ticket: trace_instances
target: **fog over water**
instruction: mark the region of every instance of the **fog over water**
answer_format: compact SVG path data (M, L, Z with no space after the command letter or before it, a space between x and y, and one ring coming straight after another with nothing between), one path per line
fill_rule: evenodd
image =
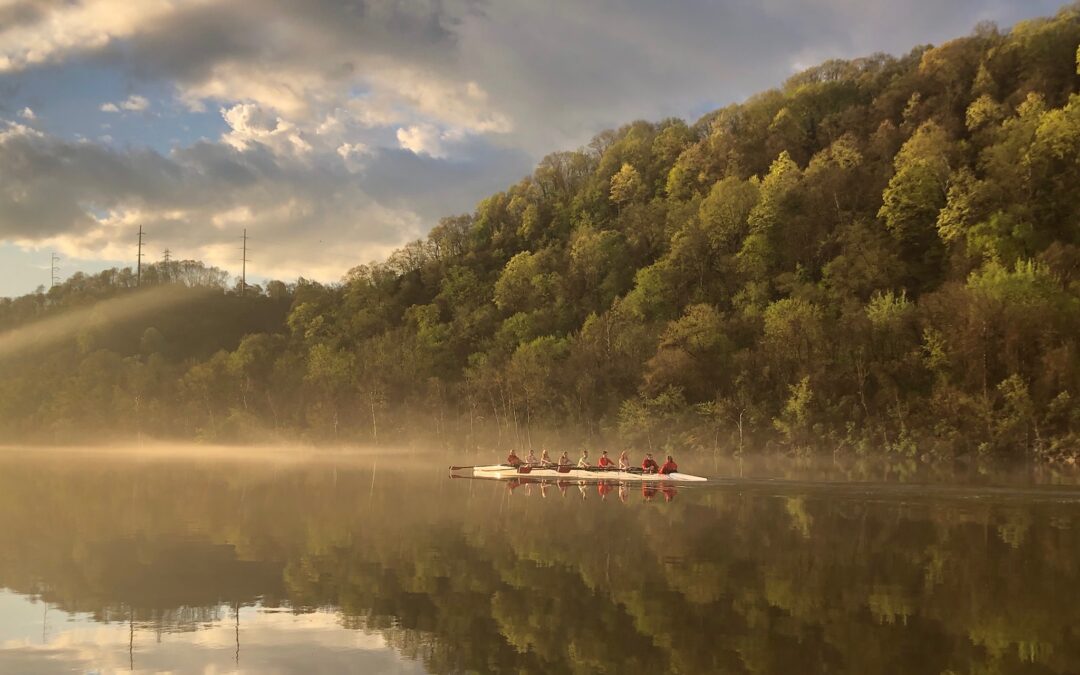
M1047 470L1007 471L856 463L683 459L684 469L717 479L703 487L662 490L571 481L547 485L447 477L447 465L464 457L414 450L153 446L142 449L0 449L0 672L140 671L219 672L991 672L1071 673L1080 668L1080 614L1071 592L1078 579L1080 493L1074 473Z

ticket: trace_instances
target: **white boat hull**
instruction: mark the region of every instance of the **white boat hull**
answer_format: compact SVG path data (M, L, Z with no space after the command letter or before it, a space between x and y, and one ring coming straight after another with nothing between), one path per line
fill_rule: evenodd
M706 482L706 478L683 473L659 474L648 474L623 471L594 470L573 468L569 472L562 473L553 468L530 467L529 472L523 472L514 467L506 465L474 466L473 476L499 479L528 478L551 480L580 480L626 482Z

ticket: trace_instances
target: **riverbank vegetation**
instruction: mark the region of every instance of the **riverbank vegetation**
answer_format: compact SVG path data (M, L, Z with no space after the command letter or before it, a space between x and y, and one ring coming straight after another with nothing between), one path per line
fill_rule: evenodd
M418 429L450 436L494 429L506 443L536 444L532 430L552 427L580 431L586 441L730 452L766 447L792 452L883 452L914 456L1001 455L1064 459L1080 452L1080 78L1080 6L1072 5L1052 18L1023 22L1006 32L985 24L966 37L903 55L831 61L793 76L782 86L695 121L636 122L599 134L582 150L549 154L530 176L479 203L474 213L444 218L428 235L379 262L355 267L337 284L273 282L240 295L220 272L195 263L152 266L143 285L182 283L215 291L117 322L94 313L63 342L0 357L0 432L9 438L76 439L101 432L239 440L261 430L316 439L386 440ZM78 275L51 290L0 303L0 331L133 291L129 269L92 276Z

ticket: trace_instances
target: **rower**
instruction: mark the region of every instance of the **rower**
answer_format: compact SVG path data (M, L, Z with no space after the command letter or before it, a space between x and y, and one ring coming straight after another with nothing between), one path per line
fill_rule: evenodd
M630 471L630 461L628 455L628 450L624 450L621 454L619 458L618 466L620 471Z
M553 464L549 456L547 449L542 447L542 451L540 459L540 464L543 466L549 466Z
M577 466L580 468L590 468L590 464L588 458L588 450L583 450Z
M659 472L659 466L653 458L651 453L646 453L641 466L643 473L651 474Z
M536 458L532 448L530 448L526 459L526 463L531 466L538 464Z
M615 467L615 463L608 457L608 452L605 450L603 450L601 456L598 461L598 466L603 469L610 469Z
M571 462L569 457L567 451L564 451L561 455L558 462L558 466L571 466Z
M678 471L678 467L671 455L668 455L664 464L660 467L659 472L660 474L667 475L674 473Z
M523 462L516 454L514 450L511 450L507 458L505 463L513 467L517 467L522 466Z

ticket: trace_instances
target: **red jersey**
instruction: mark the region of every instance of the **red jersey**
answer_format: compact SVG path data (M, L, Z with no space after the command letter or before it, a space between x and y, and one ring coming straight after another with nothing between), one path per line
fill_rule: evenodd
M598 462L598 466L603 467L611 467L615 466L614 462L607 457L602 455Z
M515 467L519 466L523 464L522 460L512 451L511 451L507 458L506 463L511 466Z
M641 467L645 472L656 472L659 468L659 467L655 460L647 457L643 461Z
M664 474L670 474L678 471L678 467L676 463L672 460L667 460L664 464L659 470L659 473Z

